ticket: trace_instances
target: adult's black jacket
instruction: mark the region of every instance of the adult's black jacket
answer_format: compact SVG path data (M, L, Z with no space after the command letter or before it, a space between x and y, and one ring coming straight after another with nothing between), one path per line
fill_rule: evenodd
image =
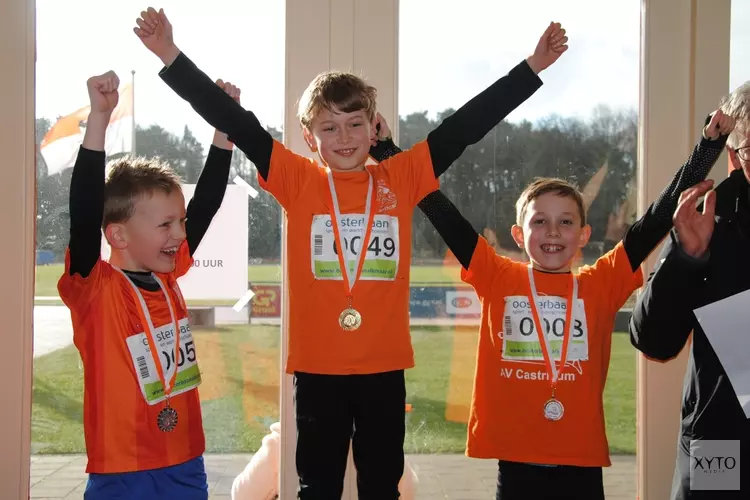
M702 499L721 500L750 498L750 421L746 418L727 375L694 314L695 309L750 289L750 186L739 169L717 187L716 224L707 254L701 259L692 258L681 250L674 229L637 303L630 322L631 344L650 358L664 361L678 356L692 331L693 335L683 393L681 428L672 493L673 500ZM698 466L690 457L690 440L741 440L742 471L741 491L710 491L690 490L690 468ZM750 343L750 325L748 325L747 338Z

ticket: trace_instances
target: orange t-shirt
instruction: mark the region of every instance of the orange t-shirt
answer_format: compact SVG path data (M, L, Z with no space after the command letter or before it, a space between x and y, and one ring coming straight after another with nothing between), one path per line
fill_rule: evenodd
M297 371L321 374L368 374L408 368L414 365L409 329L409 276L411 257L411 234L413 210L422 198L440 186L435 177L427 143L423 142L377 165L367 167L372 176L375 190L372 201L375 218L362 273L353 290L353 307L361 313L362 323L357 331L344 331L339 324L339 315L349 305L334 244L330 190L325 169L312 160L293 153L275 140L267 182L259 175L260 185L274 196L286 211L287 221L289 328L289 350L286 366L288 374ZM363 219L370 176L366 171L332 173L342 216L343 238L348 252L353 245L358 257L366 223Z
M603 396L610 358L612 330L617 312L631 294L643 284L643 275L640 269L633 272L622 242L592 265L580 268L576 275L578 282L578 305L573 311L573 324L566 365L559 375L555 396L564 406L563 417L557 421L548 421L544 415L544 405L551 397L550 381L529 305L531 294L527 265L498 255L485 239L480 237L468 271L462 270L462 279L474 287L482 304L482 312L477 362L468 431L467 456L527 463L584 466L610 466L603 408ZM535 272L534 279L539 298L538 309L542 323L549 322L549 338L556 361L560 359L559 348L564 330L567 298L572 285L571 275Z
M168 274L153 273L162 281L169 294L180 329L180 344L183 354L177 356L179 368L170 404L178 412L178 423L172 432L159 431L156 417L166 404L156 395L155 404L146 403L146 394L163 394L163 387L158 380L158 373L144 334L147 328L137 296L127 278L105 261L99 260L86 278L78 274L69 275L70 255L66 254L65 272L58 284L60 296L71 312L75 344L80 353L84 370L84 429L88 460L87 473L116 473L147 470L177 465L202 455L205 449L200 403L197 388L177 393L199 382L200 376L187 317L187 310L176 280L190 269L193 261L185 241L178 251L175 270ZM174 359L168 363L165 350L174 356L174 335L169 307L162 291L140 290L161 343L172 337L172 349L162 349L161 364L174 367Z

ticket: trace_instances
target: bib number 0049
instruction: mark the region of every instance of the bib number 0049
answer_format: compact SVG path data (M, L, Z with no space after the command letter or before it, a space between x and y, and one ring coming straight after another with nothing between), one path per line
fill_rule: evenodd
M382 251L384 257L391 257L394 255L396 248L393 238L389 237L372 236L367 251L375 253L375 257L379 257ZM352 254L356 256L361 248L362 236L355 236L350 239L343 238L344 245ZM338 251L335 239L333 242L333 248L334 254L338 255Z

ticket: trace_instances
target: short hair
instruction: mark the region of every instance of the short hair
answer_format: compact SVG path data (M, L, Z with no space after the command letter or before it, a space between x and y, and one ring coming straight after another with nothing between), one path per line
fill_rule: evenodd
M731 148L737 148L742 139L750 129L750 80L737 87L733 92L723 97L720 103L720 109L726 114L734 118L736 122L735 128L728 138L727 142Z
M369 120L375 118L377 91L374 87L369 85L361 78L349 72L329 71L320 74L310 83L300 99L298 109L298 116L302 125L309 130L315 117L324 109L332 112L336 110L347 113L364 110Z
M516 221L517 225L522 226L528 206L532 201L547 193L553 193L559 196L570 198L574 200L578 208L581 219L582 228L586 223L586 212L582 195L576 186L565 180L556 178L537 178L523 190L516 204Z
M127 156L110 162L108 166L109 173L105 183L103 218L102 224L103 228L112 223L124 223L132 217L135 207L135 202L138 198L158 192L170 194L177 190L181 191L181 182L179 177L167 163L157 158L131 157Z

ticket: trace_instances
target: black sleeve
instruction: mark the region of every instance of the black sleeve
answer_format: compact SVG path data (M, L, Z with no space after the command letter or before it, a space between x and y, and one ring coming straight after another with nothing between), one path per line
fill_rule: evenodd
M262 126L254 113L246 110L222 90L185 55L181 53L170 66L161 70L160 76L179 96L188 102L197 113L213 127L225 133L228 137L248 158L256 167L263 179L267 180L273 146L272 136Z
M663 190L657 199L649 208L644 215L631 226L623 239L623 244L634 272L669 232L672 227L672 218L677 207L680 195L685 190L706 179L710 171L720 156L728 136L723 136L715 140L702 139L695 147L685 164L678 170L670 184Z
M189 203L186 212L186 237L191 256L194 254L222 203L225 193L231 165L232 151L223 149L212 145L210 149L203 169L196 185L193 197Z
M448 117L435 129L429 133L427 139L436 178L443 174L454 161L458 159L467 147L478 142L511 112L537 91L542 85L542 81L524 60L503 77L458 109L455 113Z
M88 276L101 256L101 232L104 206L105 172L106 154L102 151L93 151L80 147L72 173L69 198L70 226L69 250L70 256L69 275L78 274L84 278Z
M424 197L418 205L430 221L464 269L468 270L477 244L479 235L468 220L464 218L460 212L455 206L440 190L436 190Z
M673 230L658 262L637 300L629 325L630 336L632 345L647 356L657 360L668 360L678 355L685 345L688 337L694 326L693 314L708 267L708 256L698 260L685 254L681 249Z
M379 163L403 151L393 142L392 138L388 138L384 140L379 140L375 146L371 146L369 154L375 161Z

